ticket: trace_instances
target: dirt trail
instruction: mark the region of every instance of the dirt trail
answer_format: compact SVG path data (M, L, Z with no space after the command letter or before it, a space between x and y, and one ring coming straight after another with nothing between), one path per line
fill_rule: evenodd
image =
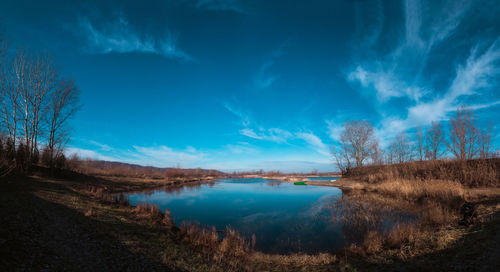
M161 264L145 257L131 252L126 246L101 231L102 222L97 222L65 206L44 200L31 191L33 180L28 179L21 181L1 182L2 190L0 194L0 226L0 253L2 257L0 261L0 271L20 270L25 271L60 271L64 270L87 271L164 271L168 269ZM53 191L63 191L67 189L60 185L54 184L43 184Z

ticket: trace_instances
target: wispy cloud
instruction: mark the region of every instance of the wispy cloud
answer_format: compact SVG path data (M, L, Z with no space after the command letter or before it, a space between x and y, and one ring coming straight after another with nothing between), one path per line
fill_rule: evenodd
M393 49L382 55L373 44L366 41L365 47L356 54L354 64L346 74L346 79L351 82L357 83L363 93L375 96L381 119L377 127L376 133L383 143L397 133L421 125L428 125L431 121L446 120L449 114L469 97L474 96L476 101L480 101L482 96L496 86L496 78L499 72L500 48L498 38L494 41L488 43L484 41L479 42L472 48L468 57L453 68L455 75L448 79L449 85L437 91L429 78L425 80L422 76L436 47L444 42L458 30L471 5L470 1L447 1L437 4L433 3L433 8L429 10L428 2L407 0L404 5L405 16L404 27L404 33L398 38L392 39L402 41ZM387 111L385 104L394 98L401 98L406 99L406 103L398 103L400 109ZM341 129L337 123L327 123L331 138L335 139ZM497 105L498 104L484 101L471 107L483 108ZM447 10L441 16L435 16L443 10Z
M239 142L236 144L228 144L223 147L224 150L228 150L231 154L243 154L247 155L250 154L254 154L259 153L259 152L258 148L246 142Z
M371 70L366 70L366 68L362 66L358 66L348 74L348 79L351 81L358 81L363 88L369 88L375 90L377 99L381 102L385 102L394 97L406 97L414 101L418 102L427 92L419 86L411 86L399 79L396 74L397 72L392 68L388 70L383 64L377 63L378 67Z
M357 40L362 40L363 46L368 47L372 46L378 40L383 28L384 15L383 10L383 0L377 0L375 1L365 1L367 2L356 1L354 2L355 8L355 20L356 34ZM359 46L359 41L357 41L353 46ZM370 23L365 23L368 21Z
M435 9L441 14L440 10L446 10L444 17L433 13L428 14L422 11L428 9L426 2L411 0L407 0L404 5L405 17L405 31L400 43L388 53L381 55L379 51L374 53L373 42L366 42L359 51L363 52L361 56L357 56L358 61L347 74L348 81L359 82L362 88L369 92L374 91L379 102L383 103L395 97L405 97L413 101L419 102L423 98L430 93L420 79L422 71L426 65L430 54L433 48L448 37L460 24L461 20L468 9L468 2L449 1ZM363 25L368 23L360 19L359 24ZM363 55L376 56L376 58L370 57L364 59ZM379 35L380 26L374 30ZM382 13L377 13L379 17L383 17ZM365 52L373 52L368 54Z
M239 13L245 13L245 10L244 10L240 0L198 0L196 4L197 9L198 8L204 8L210 10L214 10L231 11Z
M252 139L276 143L277 144L290 144L290 141L302 141L302 145L304 142L308 147L322 155L329 155L329 151L328 147L318 136L311 132L297 129L291 131L286 129L275 127L266 128L258 125L256 122L251 123L249 115L242 109L233 104L228 103L224 103L225 108L240 119L239 124L241 127L238 132L244 136Z
M500 61L500 49L498 39L482 54L478 55L477 49L473 49L465 64L458 67L454 79L445 94L428 101L417 104L408 108L406 118L402 118L397 116L389 116L382 121L381 126L377 131L377 136L382 140L390 138L399 132L407 130L420 125L427 125L433 121L447 120L449 114L457 109L461 102L460 98L468 96L480 94L480 91L491 88L494 84L494 80L499 72L498 61ZM473 108L479 109L496 106L500 103L500 100L493 102L469 105Z
M94 150L75 147L66 147L64 151L65 151L65 155L69 156L73 155L77 155L81 158L87 158L99 160L112 161L119 161L119 159L111 156L107 156L102 154L98 151L94 151Z
M270 128L268 129L260 128L257 132L250 128L245 128L238 131L243 135L252 138L256 139L269 141L279 143L286 143L293 135L289 132L285 130L278 128Z
M329 156L330 154L328 146L317 136L314 134L310 132L298 132L297 134L296 132L296 137L305 141L305 142L319 153L326 156Z
M344 128L343 124L341 121L327 120L326 121L328 133L331 139L337 142L341 141L340 140L340 136Z
M250 121L251 119L249 114L245 112L241 109L236 106L235 105L228 102L225 102L224 105L225 108L230 112L240 119L240 122L242 126L246 127L250 125Z
M161 167L171 167L179 165L183 167L194 167L205 159L206 154L197 150L193 147L189 146L184 150L177 150L163 145L155 146L134 146L130 149L123 149L112 147L111 146L94 141L88 141L94 148L87 148L71 147L67 148L66 153L67 155L76 154L83 158L111 161L117 161L142 165Z
M274 63L274 59L272 60L266 61L261 67L259 71L254 78L254 85L259 89L266 89L268 88L275 82L279 79L279 75L274 75L269 73L270 68L271 68Z
M138 146L133 146L134 150L132 153L135 153L136 161L143 162L147 161L155 165L174 165L178 164L188 166L192 166L203 158L204 154L186 151L173 150L172 148L165 146L152 146L148 147Z
M183 61L191 61L194 59L189 55L177 47L177 35L168 32L160 38L153 35L145 33L140 33L131 26L125 18L120 17L115 21L98 28L87 18L80 18L79 23L79 27L84 34L88 44L87 52L104 54L113 52L118 53L126 53L133 52L155 54L160 55L166 58L182 60Z
M266 89L272 86L280 78L280 74L272 73L271 70L277 59L285 54L285 47L288 46L288 42L284 42L277 50L273 51L269 59L264 62L261 66L257 73L254 77L253 81L254 85L257 89Z

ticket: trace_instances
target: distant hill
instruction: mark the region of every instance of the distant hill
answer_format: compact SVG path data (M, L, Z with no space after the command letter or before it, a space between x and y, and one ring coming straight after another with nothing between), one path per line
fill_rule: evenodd
M108 175L117 176L131 176L142 177L161 178L165 177L202 176L219 176L225 174L221 171L213 169L190 168L186 169L178 168L164 168L149 166L144 166L120 162L97 160L82 160L77 163L78 170L88 174Z

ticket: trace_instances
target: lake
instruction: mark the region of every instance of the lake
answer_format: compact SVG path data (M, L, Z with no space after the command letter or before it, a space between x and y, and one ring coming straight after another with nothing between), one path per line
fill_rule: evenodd
M181 187L173 189L167 188L150 192L137 192L129 195L130 204L135 205L142 203L157 204L162 211L170 209L173 220L178 226L183 222L196 222L222 230L228 225L236 229L249 240L252 234L256 235L256 250L273 253L306 252L324 252L342 248L343 241L339 226L331 223L328 204L334 201L342 195L342 191L334 187L312 186L298 186L291 183L255 178L236 179L222 179L214 182Z

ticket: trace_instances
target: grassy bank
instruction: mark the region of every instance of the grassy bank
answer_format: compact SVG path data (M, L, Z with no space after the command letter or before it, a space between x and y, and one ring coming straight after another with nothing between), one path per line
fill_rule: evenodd
M394 180L444 180L457 182L465 186L472 187L496 187L500 186L500 158L494 158L492 159L476 159L463 161L455 160L439 160L407 162L398 164L365 166L351 169L343 175L344 178L356 180L372 184Z

